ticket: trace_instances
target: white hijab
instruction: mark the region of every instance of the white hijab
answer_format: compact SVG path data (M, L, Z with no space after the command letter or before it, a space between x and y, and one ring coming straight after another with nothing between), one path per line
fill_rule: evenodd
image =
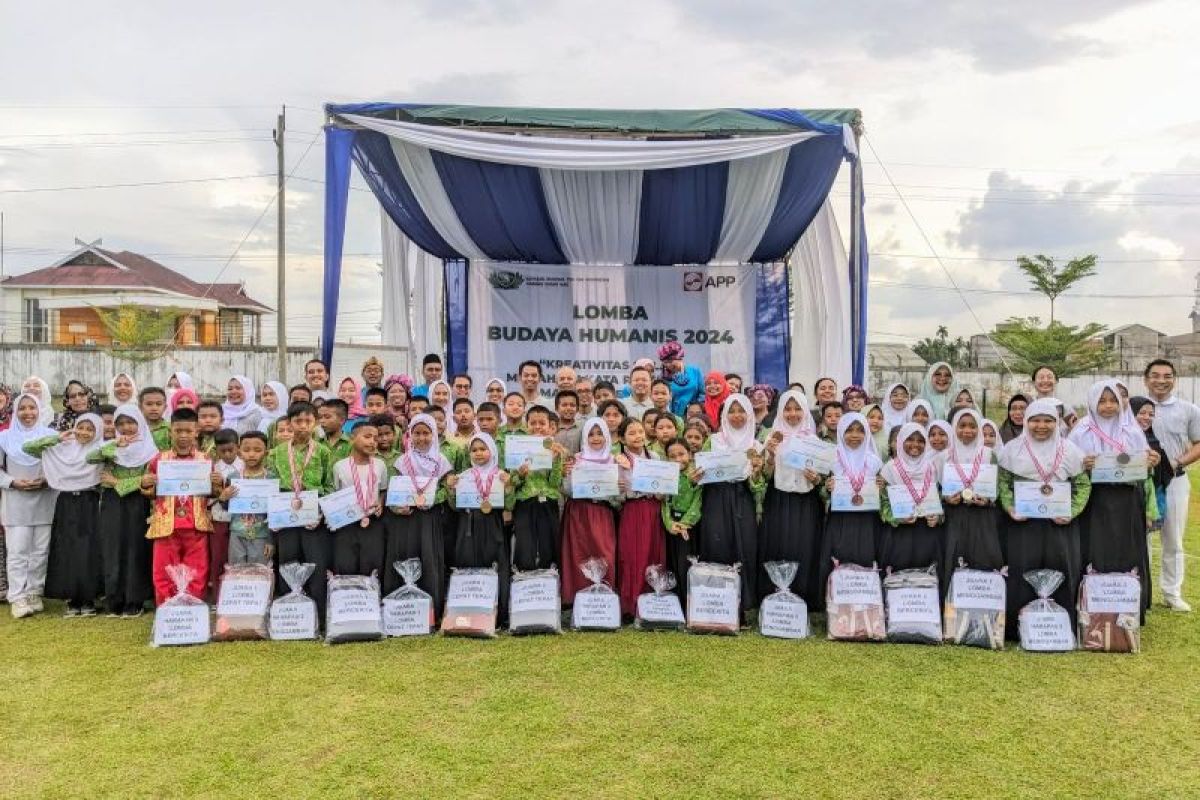
M1022 479L1040 481L1041 477L1033 461L1035 457L1043 470L1050 470L1055 462L1058 451L1062 448L1062 456L1057 469L1053 473L1054 480L1068 480L1082 472L1084 455L1076 445L1062 437L1058 409L1061 404L1056 398L1040 398L1029 404L1025 413L1025 422L1021 435L1007 443L998 456L1000 466ZM1031 435L1029 422L1036 416L1047 416L1055 420L1053 436L1044 441L1038 442Z
M57 436L58 432L52 429L43 419L43 405L37 396L31 393L21 392L12 403L13 411L9 428L0 433L0 450L3 450L7 463L31 467L39 465L39 459L24 452L23 446L31 441L48 436ZM27 397L37 405L39 415L37 421L27 427L20 422L17 412L20 402Z
M836 450L837 456L834 461L833 470L834 475L844 477L851 473L857 475L863 472L868 479L873 479L882 466L868 423L864 415L858 412L850 412L843 415L839 421L836 434L837 441ZM861 425L864 433L864 441L856 448L849 447L845 441L845 435L851 424L856 422Z
M143 466L153 459L159 452L153 440L148 424L143 415L136 405L131 403L118 406L114 414L114 423L121 417L128 417L136 422L138 430L134 441L125 447L117 446L115 460L118 465L129 468L134 468Z
M915 410L923 407L929 413L930 423L937 418L932 405L928 400L922 398L910 401L906 408L905 413L905 423L912 423Z
M901 427L896 440L896 455L884 465L881 474L889 485L904 485L904 479L901 475L901 469L916 483L923 483L934 469L933 460L926 432L919 423L909 422ZM925 440L926 445L921 455L917 457L908 456L903 445L913 434L918 434Z
M730 451L745 452L752 449L761 449L761 444L756 440L753 410L749 398L741 393L734 393L727 397L722 404L720 429L710 437L711 447L714 451ZM739 405L746 413L746 420L741 428L734 428L728 418L729 412L734 405Z
M39 387L36 393L26 392L37 398L39 405L39 425L50 426L53 422L54 416L50 386L44 379L38 376L30 376L23 381L21 389L24 392L24 383L32 381ZM14 418L16 406L14 402L13 406Z
M604 464L613 463L611 435L608 429L607 424L601 417L591 417L584 422L581 431L581 449L576 457L577 461L581 460L591 463ZM588 439L592 427L599 427L604 438L604 444L599 448L595 448L590 445Z
M1068 436L1068 440L1081 449L1085 454L1092 455L1108 451L1113 448L1103 437L1118 442L1128 453L1140 453L1150 449L1145 436L1128 405L1123 405L1117 380L1095 382L1088 392L1087 402L1089 415L1078 423ZM1098 414L1098 404L1105 390L1111 391L1120 408L1116 417L1105 419Z
M96 413L86 413L79 416L75 421L73 430L77 430L81 423L87 422L93 425L95 432L93 440L86 446L71 438L45 450L41 457L44 475L51 488L60 491L81 491L95 487L100 482L101 464L91 464L86 461L88 455L103 446L103 421Z
M256 402L256 390L253 383L248 377L241 375L235 375L230 380L236 382L242 387L244 395L243 401L238 404L231 403L228 399L222 404L223 412L223 427L231 427L243 417L252 413L256 410L262 411Z
M941 429L947 438L947 443L946 448L942 451L934 451L930 442L928 448L931 452L931 457L947 450L951 447L954 441L954 431L949 422L942 420L932 420L926 430L928 440L928 433L935 427Z
M485 476L494 474L499 471L498 456L498 450L494 439L488 433L478 432L471 435L467 443L467 453L468 469L476 474ZM470 462L469 453L471 445L476 441L482 441L489 450L489 461L482 466L477 466Z
M273 411L267 409L260 404L259 406L262 416L264 425L268 425L272 422L286 415L288 403L288 394L287 387L282 383L278 381L267 381L264 385L271 388L277 398L277 408Z
M451 385L446 381L442 379L438 379L429 384L426 396L430 404L434 404L433 395L433 390L439 384L443 385L447 388L448 398L445 405L441 406L444 410L447 422L448 430L453 420L453 410L452 408L454 399Z
M122 402L135 403L138 398L138 387L132 375L126 372L119 372L109 381L107 398L110 403L119 404ZM115 393L115 385L118 378L123 377L128 379L130 383L132 392L130 399L127 401L121 401L116 398Z
M778 433L782 434L785 440L791 436L816 435L814 420L808 410L807 399L803 392L796 390L788 390L781 395L777 404L775 417L770 431L771 435ZM800 407L800 422L796 425L789 425L784 418L784 410L788 401L793 401Z
M954 416L951 425L952 431L947 449L935 455L934 460L939 471L952 460L956 463L963 464L972 464L981 451L984 453L981 464L991 464L993 460L992 450L983 443L983 426L984 422L980 413L973 409L967 408L958 410ZM977 426L977 434L974 440L969 444L963 443L958 437L957 432L958 422L965 416L973 417Z
M169 376L177 379L180 388L195 390L194 382L189 373L178 371ZM169 384L170 377L168 381Z
M960 391L960 386L953 370L947 362L936 362L929 367L922 382L919 394L920 398L928 401L933 409L932 418L941 419L947 419L954 400ZM933 385L933 376L935 372L944 367L950 374L951 378L949 388L944 392L938 392Z
M890 434L891 429L899 426L908 421L907 412L912 400L912 393L908 386L900 381L888 386L886 392L880 399L879 406L884 415L884 430ZM898 388L904 388L909 395L909 400L903 409L897 410L891 406L891 393Z
M412 478L441 477L452 471L452 466L440 450L436 421L428 414L422 413L414 416L410 421L405 435L404 452L397 457L393 464L400 474ZM411 442L411 430L418 425L425 425L431 432L431 442L429 448L424 451L418 450Z
M491 385L496 384L500 386L502 390L502 394L507 394L507 388L505 382L498 378L493 378L488 380L484 387L484 397L486 398L487 394L487 390Z

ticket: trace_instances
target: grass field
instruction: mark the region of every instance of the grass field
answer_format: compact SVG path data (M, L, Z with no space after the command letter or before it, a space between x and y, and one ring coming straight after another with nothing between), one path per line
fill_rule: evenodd
M1200 616L1153 611L1140 655L992 653L964 648L770 641L754 634L725 638L635 632L478 641L435 638L330 647L305 643L240 643L171 650L147 647L152 620L62 619L55 603L47 615L19 622L0 617L0 797L578 797L1200 797ZM1200 609L1200 561L1189 557L1188 596ZM1200 553L1200 508L1193 508L1189 552Z

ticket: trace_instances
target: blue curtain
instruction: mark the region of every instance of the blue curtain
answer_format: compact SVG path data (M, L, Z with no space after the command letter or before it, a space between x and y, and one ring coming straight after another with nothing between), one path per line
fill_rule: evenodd
M790 151L775 208L764 234L750 260L757 262L769 262L782 260L814 219L830 190L839 170L843 155L842 137L820 136L793 146Z
M643 176L639 228L639 239L636 264L643 265L703 264L711 260L718 247L724 214L728 173L728 161L700 166L646 171Z
M341 264L345 234L346 216L350 174L351 152L356 134L354 130L325 126L326 139L324 241L323 308L322 315L321 355L326 364L332 363L332 354L336 332L337 312L339 301Z
M800 129L819 132L839 137L843 136L841 124L818 123L794 109L782 108L773 109L738 109L745 113L778 122L794 126Z
M789 288L786 267L783 263L757 264L756 271L756 316L754 349L755 359L755 382L780 387L787 385L790 356Z
M446 332L447 348L447 372L451 376L468 371L467 344L469 331L468 318L468 295L467 278L468 262L461 260L445 262L444 272Z

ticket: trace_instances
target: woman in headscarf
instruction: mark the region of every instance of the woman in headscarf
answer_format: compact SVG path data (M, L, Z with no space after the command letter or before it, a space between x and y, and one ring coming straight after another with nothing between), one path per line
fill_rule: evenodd
M443 409L447 423L453 419L453 413L452 404L453 400L452 389L449 383L444 380L438 379L429 384L427 396L431 405L439 407Z
M881 516L885 524L880 553L880 566L885 570L925 569L933 565L940 574L942 566L942 514L926 514L922 507L932 498L937 498L938 476L925 431L919 424L911 422L901 427L897 437L896 454L879 472L889 487L881 497ZM901 518L896 516L888 493L893 487L913 503L914 515ZM939 574L939 598L944 581Z
M482 500L480 508L460 509L453 515L456 533L453 563L456 568L495 568L498 576L498 619L502 625L507 619L511 564L509 542L502 519L504 505L497 507L487 501L496 484L502 486L506 495L511 495L509 474L500 469L497 446L490 435L480 432L472 435L466 445L467 468L459 475L451 475L447 480L448 488L455 489L462 482L469 482L478 492Z
M30 376L23 382L22 393L30 394L36 398L39 404L39 425L52 427L55 415L53 410L51 390L48 384L43 378L36 376Z
M130 374L125 372L119 372L109 381L107 400L109 404L118 405L129 403L135 404L139 401L137 397L138 391L137 386Z
M278 381L268 381L263 384L259 395L261 418L258 428L261 432L269 434L277 420L286 416L288 403L288 391L286 386Z
M62 396L63 411L57 415L52 425L54 429L61 432L73 430L75 422L82 415L91 412L95 412L98 408L98 401L93 390L77 380L72 380L67 383Z
M932 413L932 418L945 420L949 417L953 402L959 392L959 386L952 369L947 362L935 362L927 371L920 388L919 397L929 402Z
M706 422L715 430L720 428L722 410L725 401L732 393L724 374L716 370L708 372L704 380L704 395L703 404Z
M816 441L816 434L808 408L807 398L801 392L792 390L781 395L774 423L766 440L765 474L767 482L759 531L759 565L772 561L797 561L798 568L790 588L810 605L819 603L819 557L824 521L824 506L818 487L822 477L815 469L788 464L789 447L804 439ZM774 591L773 583L761 567L757 578L759 602Z
M602 558L607 566L605 581L610 587L616 587L617 537L614 510L619 504L619 497L599 499L576 499L571 494L571 475L577 465L616 465L612 450L612 442L608 427L602 418L593 417L584 421L581 432L581 449L575 457L564 464L564 494L569 498L564 505L561 528L562 598L563 605L572 605L577 592L592 585L581 569L581 565L590 558Z
M825 480L825 496L827 501L832 497L837 480L847 481L858 500L854 507L863 510L847 511L827 511L819 561L819 589L817 610L825 608L825 590L835 562L852 564L872 568L878 561L883 530L878 510L865 504L860 493L869 483L875 489L882 484L879 474L882 464L863 414L851 412L840 419L836 433L836 448L832 475Z
M877 453L888 453L888 438L890 431L886 424L886 418L884 410L881 406L873 404L864 407L861 412L868 424L868 432L874 442Z
M43 599L56 495L54 489L48 489L40 460L23 449L26 444L57 433L41 421L43 416L39 397L23 392L15 401L14 419L8 429L0 433L0 495L0 521L6 530L8 598L13 618L21 619L44 610Z
M198 395L194 390L186 388L181 388L174 391L168 402L169 412L173 412L179 409L186 409L197 410L200 402Z
M999 570L1004 566L999 514L991 491L980 491L985 482L983 473L996 471L994 451L983 443L981 427L983 417L973 409L962 409L954 415L952 426L953 430L950 446L933 458L937 474L942 480L945 518L941 574L945 580L942 595L949 586L949 581L961 558L968 569ZM959 490L946 494L948 476Z
M411 379L404 375L390 375L385 383L387 410L396 425L401 426L407 424L411 384Z
M223 405L223 427L233 429L240 435L247 432L257 430L262 419L262 409L256 402L256 392L254 384L247 376L235 375L228 381L226 399Z
M842 403L845 411L861 412L866 405L869 399L866 391L863 387L856 384L852 384L844 389L842 395Z
M14 393L12 388L6 384L0 383L0 431L6 430L10 426L12 419Z
M1167 456L1153 429L1153 424L1156 412L1156 405L1149 397L1135 396L1130 399L1130 410L1146 438L1149 447L1158 454L1159 460L1149 474L1155 486L1156 506L1159 512L1159 519L1151 527L1158 528L1166 508L1166 487L1175 476Z
M911 401L911 394L907 386L903 383L893 383L887 389L880 401L884 416L884 430L888 435L893 428L897 428L908 421L907 414L908 408Z
M486 384L484 389L485 401L494 403L498 406L502 405L507 391L506 385L504 381L498 378L491 378Z
M773 406L776 394L776 390L768 384L760 383L752 386L747 393L754 411L754 416L756 431L760 434L766 429L771 427L774 421L775 413Z
M1070 613L1072 629L1077 625L1076 601L1082 569L1080 534L1077 518L1086 506L1091 492L1091 485L1083 462L1084 454L1060 434L1059 402L1051 397L1032 402L1026 411L1024 428L1020 436L1006 444L999 454L999 497L1001 506L1011 519L1007 525L1007 561L1009 570L1007 592L1007 619L1015 621L1006 627L1006 638L1019 639L1019 610L1038 596L1023 576L1028 570L1051 569L1061 572L1065 578L1051 597ZM1052 519L1031 519L1017 514L1015 502L1016 485L1023 482L1043 485L1043 492L1051 491L1054 483L1070 484L1071 506L1069 516Z
M366 413L363 403L363 397L362 388L358 380L352 377L345 377L338 383L337 396L347 405L347 418L343 425L343 433L348 436L354 424L366 417Z
M1020 436L1023 429L1026 408L1029 404L1029 398L1023 394L1017 392L1008 400L1006 417L999 429L999 436L1005 444Z

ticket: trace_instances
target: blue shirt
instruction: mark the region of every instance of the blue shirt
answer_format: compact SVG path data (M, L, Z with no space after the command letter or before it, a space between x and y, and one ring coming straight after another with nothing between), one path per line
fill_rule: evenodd
M704 382L703 375L698 367L691 365L685 365L683 370L671 378L670 385L672 396L671 407L672 413L679 417L684 417L687 406L692 403L699 401L703 394Z

